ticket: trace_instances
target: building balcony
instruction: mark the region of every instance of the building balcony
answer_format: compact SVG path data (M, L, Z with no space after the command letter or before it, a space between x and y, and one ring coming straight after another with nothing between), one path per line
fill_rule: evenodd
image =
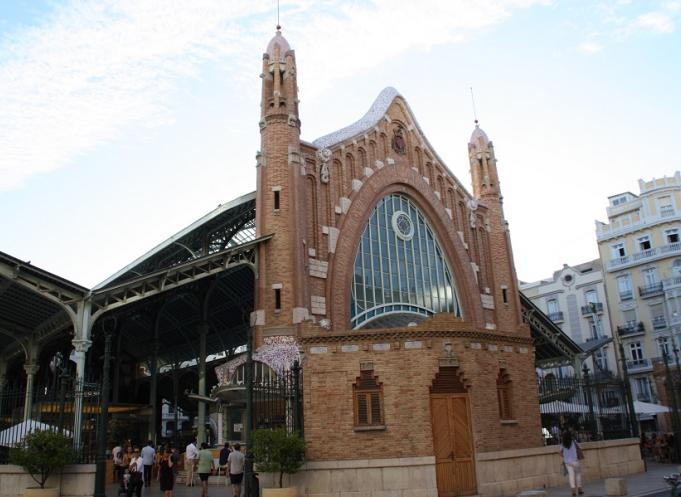
M641 322L630 321L622 325L617 327L617 332L620 337L628 336L632 336L642 334L645 332L645 325Z
M564 321L564 313L561 311L557 311L559 312L548 313L547 316L551 321L556 322L560 322Z
M629 290L625 291L620 291L619 293L620 301L630 300L633 299L633 291Z
M635 359L631 360L626 360L627 370L629 374L641 373L645 372L652 371L653 367L653 362L649 359Z
M663 316L657 316L652 319L652 325L654 330L658 330L666 328L667 326L666 318Z
M582 315L601 314L603 311L603 303L597 302L599 303L592 303L588 305L584 306L581 307L581 313Z
M629 255L613 258L609 261L607 266L609 271L637 265L641 263L681 254L681 242L676 242L645 250Z
M664 291L676 288L681 287L681 277L671 277L673 278L668 278L663 280L663 287Z
M638 287L639 295L642 298L648 298L661 295L664 291L662 282L652 284Z

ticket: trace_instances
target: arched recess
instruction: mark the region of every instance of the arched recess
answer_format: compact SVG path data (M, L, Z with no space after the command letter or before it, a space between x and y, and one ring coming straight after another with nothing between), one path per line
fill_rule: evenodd
M350 310L351 288L356 251L364 229L374 208L380 199L392 193L401 193L410 198L425 215L441 244L457 285L464 322L476 327L484 327L484 316L476 280L465 248L442 204L430 188L426 188L418 173L406 165L400 165L394 168L377 169L354 198L349 211L339 219L340 232L335 253L329 267L329 280L327 300L336 303L331 310L331 318L334 329L343 330L350 326Z
M407 326L411 322L417 322L438 313L446 312L461 316L457 286L439 240L426 217L416 204L406 195L394 192L379 199L364 230L355 257L351 304L351 327L356 328L378 328Z

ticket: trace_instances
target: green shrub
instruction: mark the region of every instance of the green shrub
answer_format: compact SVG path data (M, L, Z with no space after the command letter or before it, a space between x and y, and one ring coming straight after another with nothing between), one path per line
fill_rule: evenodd
M259 471L273 473L279 473L279 487L282 488L283 474L294 474L299 470L304 461L305 443L298 433L288 433L284 427L276 429L256 429L252 435L252 447L248 449L253 453L254 461Z
M43 488L51 473L75 461L76 454L72 446L73 440L58 432L48 431L35 431L25 436L24 447L10 449L10 462L21 466L29 472L34 480Z

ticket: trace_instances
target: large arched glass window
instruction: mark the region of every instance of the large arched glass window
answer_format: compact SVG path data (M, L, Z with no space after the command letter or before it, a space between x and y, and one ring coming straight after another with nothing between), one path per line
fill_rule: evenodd
M440 312L449 312L461 317L461 311L451 271L438 242L424 215L410 199L400 194L392 194L381 199L373 211L361 239L355 259L352 292L351 324L353 328L368 327L398 327Z

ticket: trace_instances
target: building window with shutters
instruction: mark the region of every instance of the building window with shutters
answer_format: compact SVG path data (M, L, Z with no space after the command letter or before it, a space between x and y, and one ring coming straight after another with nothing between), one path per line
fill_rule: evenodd
M354 419L355 431L378 430L385 430L383 403L382 385L374 375L373 367L370 369L363 367L357 380L353 387L354 405L355 421Z
M497 381L497 394L500 419L503 421L513 420L512 397L512 382L508 374L505 369L500 369Z

